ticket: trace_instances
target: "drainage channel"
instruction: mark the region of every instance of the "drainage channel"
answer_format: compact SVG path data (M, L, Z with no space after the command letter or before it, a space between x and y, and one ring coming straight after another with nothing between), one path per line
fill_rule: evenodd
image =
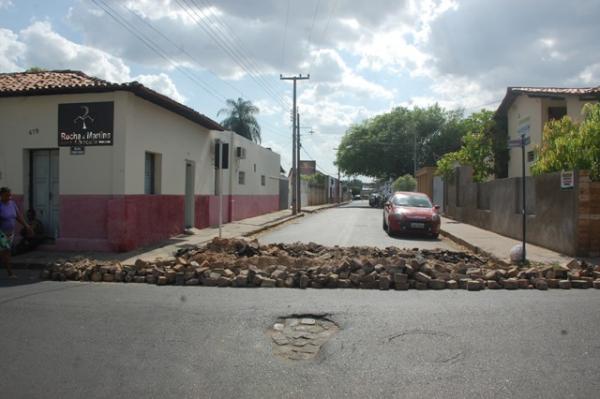
M267 330L267 334L271 337L272 342L273 354L284 359L295 360L309 360L315 358L324 344L340 330L339 326L325 315L315 314L295 314L288 316L279 318L276 323Z

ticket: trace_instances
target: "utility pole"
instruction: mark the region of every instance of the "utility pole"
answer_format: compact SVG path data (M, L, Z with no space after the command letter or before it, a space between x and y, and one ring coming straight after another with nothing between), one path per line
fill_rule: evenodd
M291 202L292 210L292 214L295 215L297 214L297 206L296 199L297 201L296 188L297 188L296 181L297 175L298 175L296 154L297 156L296 148L297 142L296 135L297 133L295 128L296 120L295 115L290 115L294 126L293 135L292 162L292 198ZM294 85L294 95L295 93L295 83Z
M526 193L526 166L525 159L526 145L527 143L525 134L521 134L522 166L522 214L522 257L521 261L524 266L526 263L526 226L527 222Z
M337 202L340 203L341 201L341 179L340 170L338 166L338 183L337 198Z
M297 113L296 106L296 88L298 80L306 80L310 79L310 74L304 76L301 74L297 76L291 76L285 77L282 75L280 75L280 80L293 80L293 107L292 111L293 127L292 129L293 133L293 162L292 169L295 173L293 175L299 179L298 161L297 157L299 149L296 148L296 136L297 132L296 123L297 122L296 117ZM292 197L292 213L296 214L298 209L300 207L297 195L297 186L296 182L293 182Z
M414 172L413 174L416 179L417 163L417 141L416 136L417 134L415 129L413 137L413 166Z
M218 191L219 198L218 205L219 215L218 219L219 231L219 238L222 238L222 227L223 197L223 161L223 143L219 138L218 143L218 153L219 159L218 166L219 170L218 177L218 181L219 193Z
M297 212L300 213L301 211L301 182L300 159L300 151L301 145L300 136L301 138L300 131L300 115L298 112L296 115L297 120L296 124L297 132L296 130L297 145L296 145L298 168L298 175L296 181L297 187L296 191L297 195L297 208L298 208Z

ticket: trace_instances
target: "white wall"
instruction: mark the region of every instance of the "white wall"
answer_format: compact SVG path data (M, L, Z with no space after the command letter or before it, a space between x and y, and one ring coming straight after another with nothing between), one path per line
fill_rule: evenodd
M525 95L519 95L508 110L508 130L509 140L519 138L518 131L518 121L526 117L530 117L530 136L531 142L526 148L526 152L533 151L536 146L542 144L543 134L543 127L548 118L547 111L547 107L552 106L567 106L567 115L577 122L582 121L582 109L585 104L593 101L581 101L578 96L562 96L566 99L532 98ZM520 148L513 148L509 150L510 156L508 171L508 177L518 177L522 175L522 156ZM529 168L530 163L526 159L527 164L526 171L526 175L531 175Z
M531 151L541 142L542 114L541 98L531 98L525 95L519 95L508 110L508 130L509 140L520 138L518 131L519 121L524 118L529 117L531 143L526 148L526 152ZM522 159L521 148L511 148L509 152L510 156L508 171L508 177L522 176ZM525 174L530 175L528 166Z
M214 139L219 138L225 142L230 143L230 167L228 171L224 171L224 181L228 183L224 188L224 193L230 193L234 195L277 195L279 191L280 157L279 154L260 146L253 142L235 133L230 131L226 132L213 132ZM239 159L236 155L236 147L243 147L246 151L246 159ZM245 184L239 185L239 171L245 172ZM265 186L261 186L261 176L265 175Z
M185 160L193 160L196 166L195 181L195 191L197 195L215 195L214 140L218 137L233 143L230 147L230 161L231 181L229 171L224 172L224 193L238 195L277 195L280 160L279 155L231 132L210 131L187 119L125 91L117 92L0 98L0 186L10 186L14 194L27 194L28 180L28 149L58 149L58 104L83 102L114 101L114 146L85 147L85 155L70 155L70 147L61 147L59 151L60 195L101 195L144 194L144 158L147 151L161 154L160 194L181 195L185 194ZM237 159L234 152L237 145L246 148L247 159ZM238 173L241 169L247 173L245 185L238 185ZM265 175L267 185L261 186L261 175ZM38 134L28 134L32 129L37 129Z
M0 186L10 186L14 194L27 194L28 180L29 149L58 149L58 104L83 102L114 101L114 146L86 147L84 155L70 155L70 147L61 147L59 151L60 195L87 194L122 194L124 186L124 169L123 160L125 137L125 124L126 114L121 106L125 100L125 93L118 92L114 93L102 93L32 96L0 98Z
M131 93L127 93L128 98L126 110L128 114L125 161L126 172L125 183L125 194L144 194L145 152L151 152L161 154L160 182L160 194L167 195L183 195L185 191L185 184L186 160L194 160L196 168L194 189L197 195L202 194L214 194L214 171L211 146L212 142L209 130L172 112L138 97Z

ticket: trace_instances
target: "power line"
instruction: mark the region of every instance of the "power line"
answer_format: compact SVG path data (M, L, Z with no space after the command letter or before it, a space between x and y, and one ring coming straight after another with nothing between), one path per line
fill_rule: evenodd
M290 0L288 0L287 3L286 16L284 28L284 32L282 40L281 57L281 63L282 67L284 65L285 55L285 48L287 32L288 24L289 20Z
M236 50L220 36L218 32L214 31L212 27L208 24L205 25L201 23L202 18L208 19L202 10L202 15L200 15L196 8L200 9L192 0L174 0L180 8L189 15L195 24L197 25L214 40L216 45L219 47L229 56L249 75L256 84L277 101L281 101L274 92L261 82L236 52ZM189 1L195 7L192 7L186 2ZM286 105L282 101L282 105Z
M323 31L322 30L321 38L324 39L326 33L329 27L334 11L337 7L338 3L338 0L334 0L336 1L333 4L331 10L330 8L330 13L326 23L326 25Z
M304 146L301 146L301 150L310 158L308 159L315 160L316 162L316 158L312 157L307 151ZM330 173L327 171L323 170L323 169L316 166L315 166L317 170L321 171L320 172L333 177L335 174Z
M314 27L319 8L320 6L321 0L317 0L316 2L316 6L314 11L310 29L308 37L308 44L310 45L312 34Z
M147 47L174 67L189 79L198 85L209 94L221 103L226 99L223 95L208 85L197 78L190 72L182 68L173 61L159 45L140 31L134 24L129 22L116 10L107 4L102 0L89 0L109 15L115 22L133 35ZM269 123L263 122L262 127L281 137L284 133L273 127ZM173 44L173 41L156 28L149 23L142 20L148 26L166 40ZM141 17L131 10L127 9L132 13L141 19ZM190 53L185 53L190 57L192 57ZM237 90L234 86L230 86Z
M122 4L119 5L128 11L132 14L139 20L167 41L174 47L187 56L191 60L197 64L202 66L202 62L176 43L151 23L147 21L139 15L134 11ZM208 68L205 67L208 72L242 96L243 96L243 92L232 84L223 79L221 79L218 75Z
M102 9L108 15L117 23L131 33L147 47L199 86L210 95L220 102L224 102L225 98L221 96L208 85L197 78L190 72L182 68L167 55L162 48L142 34L133 29L131 24L126 21L118 12L101 0L90 0L98 7Z
M253 69L259 79L268 87L281 97L283 101L287 106L291 105L288 98L283 95L281 88L270 81L264 78L260 72L261 68L259 64L255 60L257 58L250 48L235 32L227 22L216 14L209 14L209 17L213 17L213 21L227 39L232 43L234 47L238 48L242 57ZM200 0L209 8L217 8L208 0ZM244 49L248 50L249 56L245 54ZM228 32L230 37L228 37Z

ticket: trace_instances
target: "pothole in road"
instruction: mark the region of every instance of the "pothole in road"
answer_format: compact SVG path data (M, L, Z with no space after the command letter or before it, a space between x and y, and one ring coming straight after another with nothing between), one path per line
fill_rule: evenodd
M339 326L325 315L301 314L299 315L292 315L281 318L267 330L267 334L271 337L272 342L273 354L279 357L292 360L310 360L317 356L322 346L334 335L340 330Z

